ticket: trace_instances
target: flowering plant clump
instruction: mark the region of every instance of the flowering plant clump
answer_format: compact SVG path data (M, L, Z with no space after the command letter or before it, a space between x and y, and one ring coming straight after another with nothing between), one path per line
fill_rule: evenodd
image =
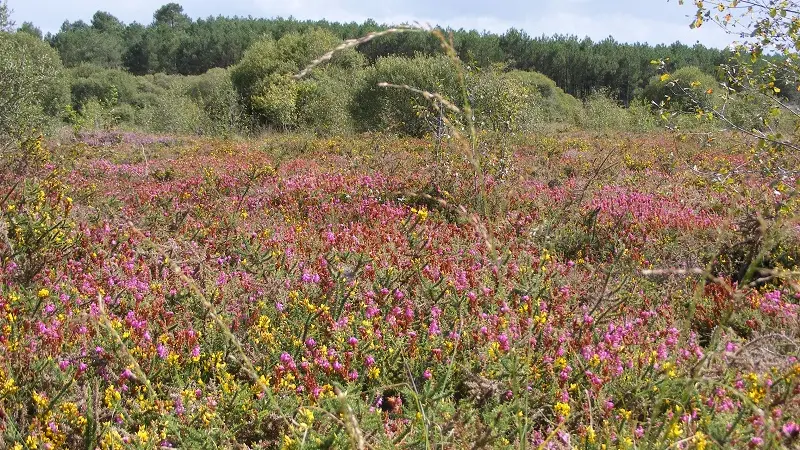
M436 170L429 142L374 135L335 140L286 135L250 141L187 140L148 148L128 135L114 142L114 153L62 152L60 159L19 177L0 176L0 433L8 448L236 448L521 447L544 448L791 448L800 444L800 314L797 265L800 231L794 212L798 177L785 174L778 190L743 144L713 143L699 153L695 144L656 134L609 137L578 135L522 140L512 150L514 161L502 178L474 182L469 161L453 157Z

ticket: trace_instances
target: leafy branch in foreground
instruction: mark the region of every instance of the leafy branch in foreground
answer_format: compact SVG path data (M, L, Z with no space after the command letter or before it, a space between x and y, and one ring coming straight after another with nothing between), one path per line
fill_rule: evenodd
M800 150L796 140L800 124L800 114L795 103L800 99L800 20L800 3L794 0L736 0L732 2L713 1L695 2L696 12L691 27L696 28L707 22L715 23L730 33L738 35L742 39L731 44L733 55L730 62L723 66L725 81L722 86L726 100L734 93L746 93L751 101L764 102L763 112L759 116L760 126L748 127L735 122L725 108L727 101L719 108L712 108L707 111L731 128L772 145ZM775 126L781 116L794 123L794 128Z

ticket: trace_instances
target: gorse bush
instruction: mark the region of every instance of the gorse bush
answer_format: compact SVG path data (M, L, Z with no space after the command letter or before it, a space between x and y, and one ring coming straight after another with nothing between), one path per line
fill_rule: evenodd
M72 96L71 110L68 114L68 120L77 128L105 129L114 127L129 128L143 128L150 131L213 135L229 135L247 130L247 123L238 94L234 89L228 70L214 69L205 74L196 76L172 76L162 74L135 76L118 69L107 69L86 65L70 69L70 88Z
M208 115L206 115L202 108L189 97L181 94L180 89L171 89L153 104L141 109L136 115L136 124L148 130L161 133L188 134L194 134L198 135L211 134L214 125Z
M92 100L99 101L107 101L114 97L120 104L128 104L140 108L152 104L165 93L165 89L156 85L151 81L152 77L137 77L120 69L106 69L89 65L83 65L69 70L70 80L70 87L73 108L80 111L84 104Z

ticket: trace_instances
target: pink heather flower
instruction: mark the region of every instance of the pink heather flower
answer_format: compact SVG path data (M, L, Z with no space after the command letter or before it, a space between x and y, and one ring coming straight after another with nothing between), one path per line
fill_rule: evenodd
M762 446L764 442L762 438L756 436L752 438L751 439L749 443L749 447L753 448Z
M789 421L782 427L782 431L785 436L791 439L798 438L800 435L800 425L793 421Z
M313 349L316 345L316 341L312 338L308 338L305 342L305 346L309 349Z
M164 359L168 356L168 352L167 347L160 343L159 344L156 349L157 351L158 356L162 359Z
M347 378L349 379L347 380L353 381L357 380L359 375L357 371L355 370L351 370L348 374Z
M192 356L192 357L196 358L200 356L200 348L199 346L195 346L192 350L191 354Z
M644 429L641 427L643 426L638 426L635 431L634 434L637 439L641 438L644 434Z
M357 346L358 342L358 339L354 337L351 336L348 340L349 345L353 346L353 347Z
M500 348L504 351L508 351L510 348L508 341L509 341L507 335L505 334L500 334L497 338L498 344L499 342Z
M365 358L365 365L368 367L370 367L374 365L375 364L375 360L373 356L370 355Z
M311 394L313 398L318 399L322 392L322 388L318 386L316 386L311 389Z
M426 380L430 380L432 376L432 374L429 368L426 368L424 372L423 373L423 378ZM784 428L785 430L785 427Z

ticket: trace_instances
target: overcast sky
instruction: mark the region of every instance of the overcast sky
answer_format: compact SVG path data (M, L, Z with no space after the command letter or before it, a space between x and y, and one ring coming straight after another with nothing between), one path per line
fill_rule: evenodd
M184 0L179 2L193 19L217 15L262 17L291 16L300 19L325 19L333 21L362 21L371 17L379 23L398 24L416 21L460 28L483 30L501 33L512 27L525 30L529 35L573 34L598 40L610 36L622 42L670 43L678 41L691 45L698 41L707 46L724 47L735 39L710 23L698 30L690 30L689 25L693 11L691 4L679 6L676 0L542 0L378 0ZM12 18L18 25L26 21L32 22L46 32L56 32L65 20L75 21L82 19L88 22L96 10L108 11L126 23L134 21L149 25L154 11L168 0L7 0L13 12Z

